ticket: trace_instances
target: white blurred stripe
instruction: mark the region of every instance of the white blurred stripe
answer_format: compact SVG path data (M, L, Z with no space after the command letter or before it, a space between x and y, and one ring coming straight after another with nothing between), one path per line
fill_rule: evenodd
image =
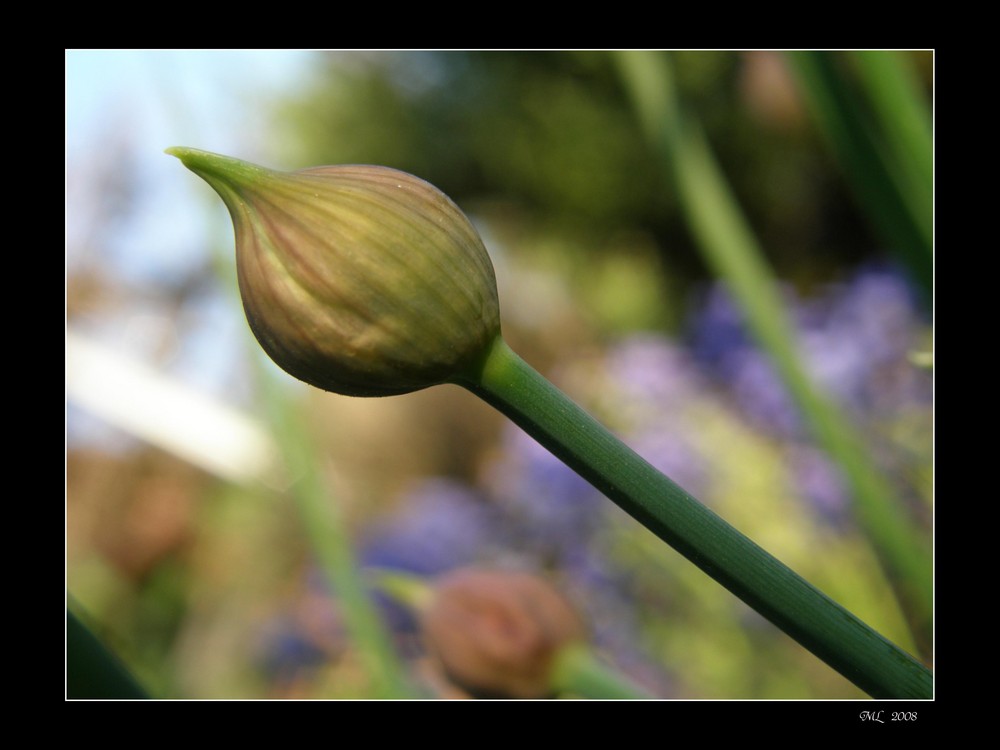
M97 343L71 331L66 332L66 382L67 398L108 422L209 472L225 479L240 482L273 478L278 461L277 447L262 426L251 418L164 376L151 367L122 356Z

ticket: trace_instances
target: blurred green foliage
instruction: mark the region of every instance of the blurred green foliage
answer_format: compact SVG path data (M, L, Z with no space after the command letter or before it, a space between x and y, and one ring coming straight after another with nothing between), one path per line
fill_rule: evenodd
M659 161L652 158L610 56L602 52L333 52L324 54L315 76L284 107L281 119L290 133L282 149L291 165L330 163L379 163L410 171L437 185L465 208L490 199L512 203L532 220L583 239L578 246L585 258L603 248L605 239L625 229L650 232L674 275L683 281L705 278L708 273L683 229L676 198L668 188ZM840 267L878 255L879 243L855 206L836 164L821 146L818 133L808 125L786 70L773 62L774 53L681 52L673 54L680 96L698 113L734 191L780 277L806 285L834 277Z

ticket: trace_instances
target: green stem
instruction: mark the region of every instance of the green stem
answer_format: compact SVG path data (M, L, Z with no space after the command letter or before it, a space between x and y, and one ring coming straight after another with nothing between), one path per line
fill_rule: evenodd
M874 698L929 698L932 694L932 675L924 666L841 607L697 501L694 497L647 463L520 358L499 336L484 360L480 372L456 381L505 414L566 464L659 537L813 653Z
M407 573L389 569L367 568L365 572L367 577L374 585L391 598L417 612L423 611L433 597L432 589L423 578Z
M835 54L828 52L801 51L788 53L788 58L808 107L870 217L892 249L900 254L927 295L931 295L933 280L933 200L931 138L921 132L928 118L926 111L907 126L907 132L881 132L872 124L861 99L851 86ZM864 84L873 96L881 96L884 90L893 91L898 99L914 84L898 77L895 81L874 80L888 73L883 67L893 62L883 52L858 57ZM922 153L915 163L903 152L904 143L892 143L900 138L906 139L907 148ZM885 112L879 112L880 124L886 131ZM907 111L895 120L909 119L911 112ZM905 107L911 111L915 106L908 102Z
M87 627L73 612L67 609L66 648L67 699L146 699L148 695L125 666Z
M291 491L313 550L327 579L341 604L347 630L357 648L376 695L383 698L403 698L413 695L397 658L391 639L366 591L363 579L357 568L351 542L336 503L332 501L321 471L316 449L307 435L307 428L295 410L266 374L261 372L262 390L289 474L296 481Z
M877 116L882 133L882 145L892 153L897 166L911 171L908 187L920 193L920 216L929 222L933 216L933 139L930 107L913 66L905 53L890 51L855 51L850 53L867 96L867 102Z
M553 665L552 686L557 693L564 693L590 699L647 699L651 697L639 688L629 682L622 676L600 662L588 647L581 645L575 645L562 649L556 657Z

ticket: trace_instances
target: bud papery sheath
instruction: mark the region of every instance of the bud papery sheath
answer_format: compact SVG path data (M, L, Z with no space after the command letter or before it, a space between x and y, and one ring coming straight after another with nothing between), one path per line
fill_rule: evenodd
M208 182L228 206L234 225L239 286L247 320L260 345L279 366L298 379L325 390L352 396L381 396L405 393L455 379L474 371L500 333L499 306L493 265L475 228L457 206L439 190L420 178L388 167L361 165L325 166L290 172L274 171L228 157L188 148L172 148L167 151Z

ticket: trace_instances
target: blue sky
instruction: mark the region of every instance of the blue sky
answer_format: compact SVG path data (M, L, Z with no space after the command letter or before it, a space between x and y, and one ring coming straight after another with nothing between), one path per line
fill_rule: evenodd
M189 263L195 259L177 256L178 250L198 244L177 239L184 224L176 220L178 213L192 215L191 201L199 201L203 187L162 151L169 146L184 145L255 159L267 154L269 105L284 91L294 88L307 73L315 53L279 51L69 51L66 55L66 156L69 204L67 218L71 237L81 216L74 211L74 189L82 189L76 179L93 169L95 161L115 154L107 140L121 139L135 162L131 165L142 178L137 220L118 230L128 235L114 238L114 245L141 248L141 252L117 252L112 255L125 275L170 272L173 265ZM72 265L74 246L70 242L68 260ZM189 222L190 229L200 232L203 228Z
M93 135L92 127L111 112L128 108L144 115L138 121L143 136L153 139L174 135L197 135L214 141L225 137L251 113L254 100L268 99L306 74L314 53L297 51L201 51L83 50L66 52L68 143L71 152Z
M70 50L66 52L66 262L69 275L81 267L98 268L113 290L121 288L126 304L117 299L73 319L73 331L123 356L165 370L168 376L221 400L238 400L231 383L233 360L241 350L231 342L247 335L239 306L220 292L206 296L184 321L173 320L157 301L158 285L205 266L210 248L232 245L232 230L223 206L203 183L163 150L171 146L189 146L228 154L277 167L270 117L276 98L295 89L309 75L316 53L305 51ZM133 202L121 221L94 225L100 207L116 200L104 183L121 175L135 181L128 194ZM99 439L115 433L69 399L67 424L69 436ZM127 157L129 163L121 169L113 162ZM172 346L170 358L161 356L165 345Z

